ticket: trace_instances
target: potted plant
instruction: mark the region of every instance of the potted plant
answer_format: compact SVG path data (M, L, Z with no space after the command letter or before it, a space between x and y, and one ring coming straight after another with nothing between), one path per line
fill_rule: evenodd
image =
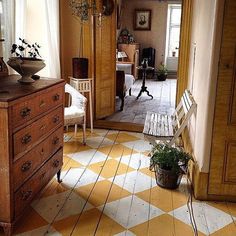
M40 57L39 50L40 46L36 43L30 44L24 39L19 38L19 39L21 43L22 44L18 45L14 43L12 46L11 52L13 55L13 57L9 58L7 64L20 74L22 77L18 80L20 83L24 83L28 84L29 83L33 83L34 81L32 78L32 76L46 66L43 60L38 57Z
M160 64L157 71L157 77L158 81L165 81L167 77L168 73L167 67L162 63L160 63Z
M170 189L174 189L178 187L181 181L182 175L187 172L188 161L193 159L192 158L188 153L184 152L182 148L169 147L168 145L164 144L156 144L158 145L154 146L151 152L150 169L155 171L156 180L157 184L161 187Z

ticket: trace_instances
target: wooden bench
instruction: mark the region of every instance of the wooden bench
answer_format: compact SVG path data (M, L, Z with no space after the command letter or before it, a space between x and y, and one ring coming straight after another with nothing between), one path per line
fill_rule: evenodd
M151 143L156 142L156 140L161 140L165 142L170 146L172 146L183 131L187 124L191 116L196 109L197 105L192 96L189 90L185 90L180 102L177 107L175 111L172 115L159 114L152 112L147 112L144 128L143 132L145 136Z

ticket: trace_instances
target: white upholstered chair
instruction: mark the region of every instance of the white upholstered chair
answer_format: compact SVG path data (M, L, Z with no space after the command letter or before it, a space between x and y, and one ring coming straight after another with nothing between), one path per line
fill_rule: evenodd
M77 125L81 125L83 129L83 142L85 145L86 141L86 113L87 99L78 91L70 85L66 83L65 88L65 93L67 93L71 96L70 101L69 107L65 107L64 114L64 125L67 126L71 125L75 125L75 137L77 133Z

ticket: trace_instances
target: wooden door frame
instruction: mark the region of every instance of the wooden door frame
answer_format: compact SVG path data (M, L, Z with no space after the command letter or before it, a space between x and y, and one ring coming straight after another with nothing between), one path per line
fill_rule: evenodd
M183 0L182 3L181 21L180 44L179 54L178 67L177 81L176 96L176 104L178 103L184 91L187 87L188 83L188 79L189 65L188 65L190 53L191 35L192 13L193 0ZM94 126L98 128L103 128L121 130L133 131L138 132L142 132L144 125L137 124L126 122L115 122L103 120L94 120ZM115 15L117 13L115 7ZM94 104L96 102L94 97ZM117 1L115 0L115 4ZM94 65L96 64L94 61ZM94 44L95 46L95 41Z

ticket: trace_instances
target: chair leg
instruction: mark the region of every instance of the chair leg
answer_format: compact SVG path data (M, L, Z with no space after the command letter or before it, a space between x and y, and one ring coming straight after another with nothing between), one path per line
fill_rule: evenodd
M131 87L129 90L129 96L133 95L131 93Z
M77 124L75 124L74 136L76 137L77 133Z
M83 127L83 143L85 146L86 142L86 125L84 122Z

